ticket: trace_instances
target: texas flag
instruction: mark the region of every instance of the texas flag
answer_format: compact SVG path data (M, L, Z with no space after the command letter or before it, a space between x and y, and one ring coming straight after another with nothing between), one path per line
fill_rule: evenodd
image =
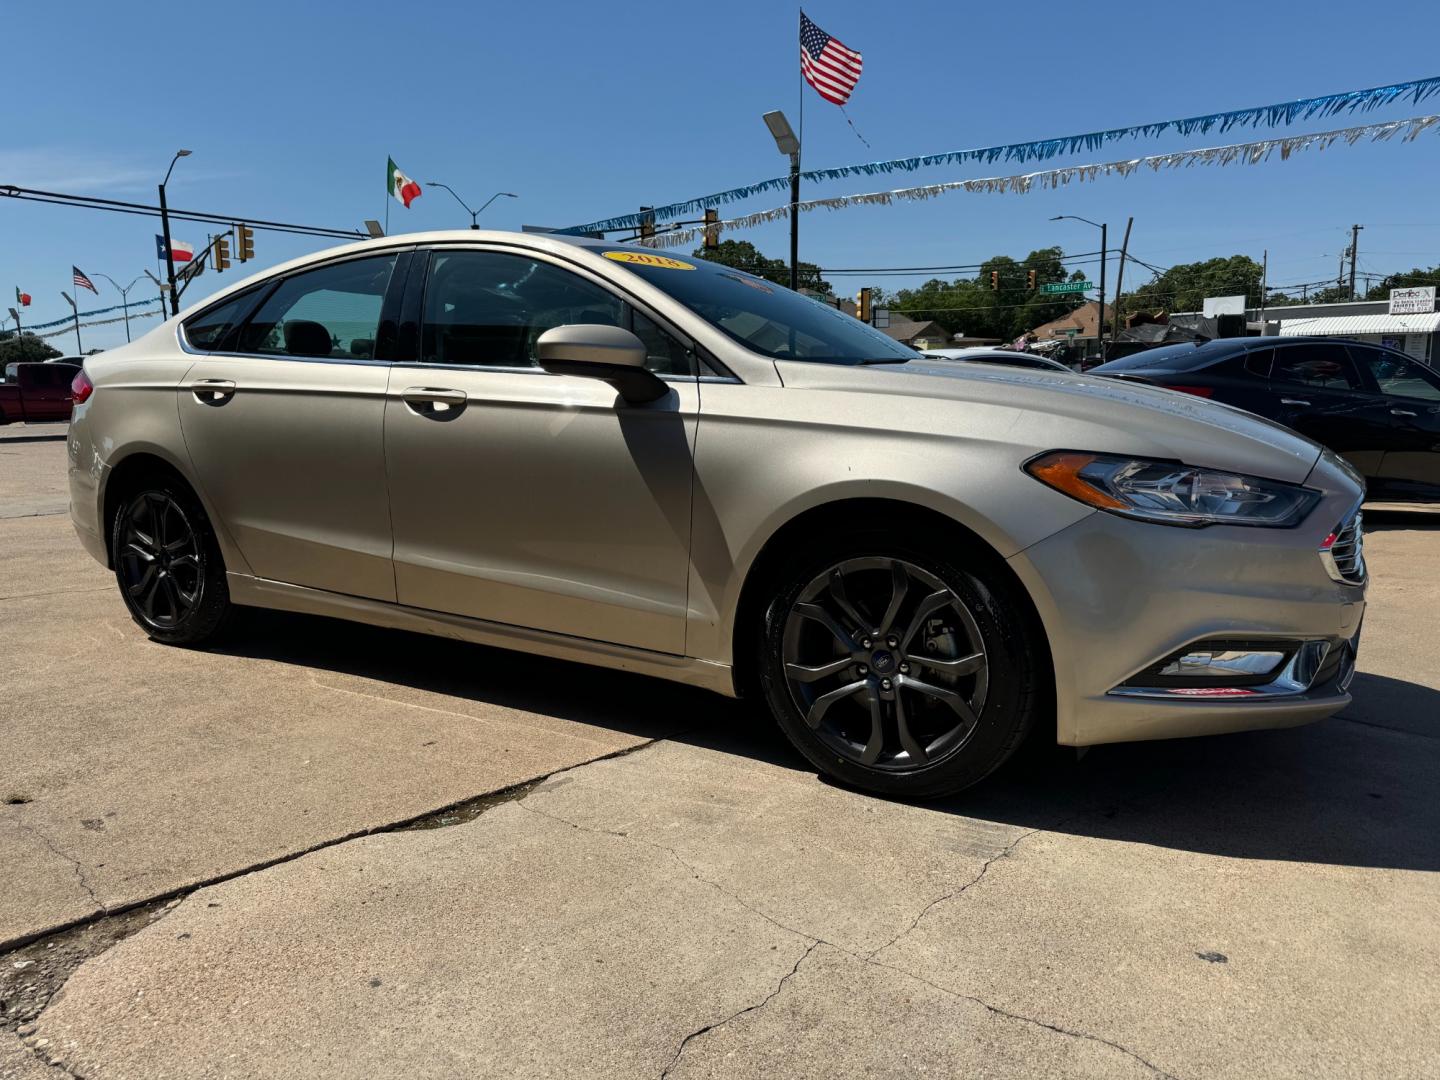
M194 251L193 246L182 241L172 239L171 246L173 261L177 263L189 262L193 259ZM156 235L155 238L158 260L162 261L166 260L166 249L163 235Z

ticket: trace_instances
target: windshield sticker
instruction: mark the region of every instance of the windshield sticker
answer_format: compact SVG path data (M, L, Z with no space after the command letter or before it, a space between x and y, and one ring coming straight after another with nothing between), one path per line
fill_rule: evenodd
M733 274L725 273L720 273L720 277L737 282L741 284L768 294L773 294L775 290L767 284L759 280L748 278Z
M658 268L677 270L694 270L696 266L669 257L634 251L608 251L603 253L606 258L619 262Z

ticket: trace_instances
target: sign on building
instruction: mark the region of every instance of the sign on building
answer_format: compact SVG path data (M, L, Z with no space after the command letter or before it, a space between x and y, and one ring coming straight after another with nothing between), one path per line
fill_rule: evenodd
M1208 297L1203 300L1202 315L1207 318L1222 315L1244 315L1246 307L1246 296L1242 295L1219 297Z
M1392 288L1389 299L1389 315L1407 314L1423 314L1435 312L1436 286L1422 286L1420 287Z

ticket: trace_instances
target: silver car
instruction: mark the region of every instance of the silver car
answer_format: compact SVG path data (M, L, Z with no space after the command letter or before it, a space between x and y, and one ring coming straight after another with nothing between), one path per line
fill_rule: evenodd
M1321 447L1257 417L1183 394L1057 372L928 361L845 314L735 269L622 244L467 230L373 240L300 259L238 284L127 346L85 359L69 440L72 517L85 547L115 573L124 603L157 641L196 646L218 634L236 604L308 612L460 638L689 683L766 707L814 767L858 788L915 798L958 790L994 771L1030 732L1071 746L1301 724L1345 706L1366 595L1357 475Z

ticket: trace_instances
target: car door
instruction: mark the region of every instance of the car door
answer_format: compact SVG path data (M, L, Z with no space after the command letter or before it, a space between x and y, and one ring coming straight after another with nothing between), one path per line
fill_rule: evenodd
M1372 390L1343 342L1309 341L1277 345L1269 377L1275 419L1343 456L1366 477L1378 476L1381 461L1390 441L1390 422L1382 397Z
M1383 398L1383 407L1391 425L1391 437L1377 475L1383 486L1399 497L1411 493L1426 498L1440 498L1440 375L1425 365L1396 351L1378 348L1351 347Z
M402 287L407 254L390 253L342 260L285 277L256 296L232 302L255 309L233 326L241 310L212 309L185 323L187 345L198 354L177 390L183 436L200 486L258 577L335 592L393 601L395 597L382 429L388 364L376 351L387 290Z
M694 445L699 401L693 351L613 291L600 277L546 254L447 248L432 252L421 301L414 273L406 304L421 324L415 361L392 367L385 411L386 466L392 505L397 592L401 604L678 655L684 651ZM541 331L584 321L631 327L648 345L651 369L668 381L671 393L650 405L628 405L603 381L544 373L535 363L534 344Z

